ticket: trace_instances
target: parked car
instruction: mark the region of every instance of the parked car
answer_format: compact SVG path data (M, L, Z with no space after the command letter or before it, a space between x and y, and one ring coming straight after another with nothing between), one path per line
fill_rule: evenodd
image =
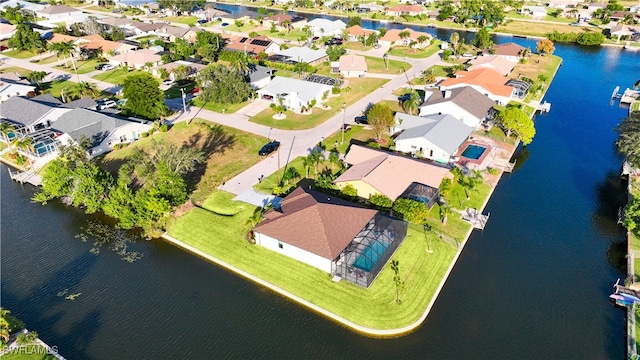
M201 24L206 24L208 21L205 19L201 19L197 21L197 23L203 25Z
M398 97L398 101L401 102L402 102L406 101L410 99L411 95L410 93L406 93Z
M343 124L342 129L343 132L347 132L352 129L351 125L347 124Z
M0 51L4 51L8 49L8 47L4 45L0 45Z
M325 45L329 46L332 45L341 45L343 44L343 40L339 38L332 38L325 42Z
M266 144L260 149L258 154L261 156L265 156L270 154L278 149L281 143L275 140Z
M191 94L195 94L199 92L201 90L197 87L195 87L188 92Z
M100 110L108 108L113 108L117 107L117 105L116 101L112 100L102 100L98 103L97 107L99 111Z
M174 84L174 80L170 79L166 79L162 81L162 85L166 85L168 86Z
M115 65L107 63L102 63L104 64L100 64L95 67L96 70L104 71L108 71L113 70L116 68Z
M462 56L462 57L467 58L472 58L474 55L471 53L465 52Z
M221 24L221 27L225 27L229 25L229 24L225 22Z
M318 36L314 36L312 39L312 41L316 41L320 38Z
M366 115L361 115L363 116L356 116L354 120L356 124L368 124L368 119Z

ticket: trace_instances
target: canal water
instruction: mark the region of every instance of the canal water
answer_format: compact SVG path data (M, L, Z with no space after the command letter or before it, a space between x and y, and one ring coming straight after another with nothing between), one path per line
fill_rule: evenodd
M565 60L545 99L552 103L551 113L536 118L537 134L532 144L518 154L517 170L502 179L485 211L492 213L484 232L474 232L423 327L403 338L382 340L362 337L203 260L159 240L137 240L127 249L143 254L137 262L125 262L114 250L102 249L98 255L91 253L92 239L84 242L79 237L92 222L103 220L55 202L44 206L30 202L35 190L9 181L6 166L0 166L1 190L1 303L70 359L291 358L569 359L622 359L625 353L625 314L606 300L617 277L624 278L624 232L616 223L617 212L624 200L624 188L618 177L622 160L614 151L614 128L627 111L608 104L614 86L629 87L640 77L640 54L622 50L558 45L556 53ZM521 44L535 48L535 42L517 39ZM73 300L65 299L69 295L79 295Z

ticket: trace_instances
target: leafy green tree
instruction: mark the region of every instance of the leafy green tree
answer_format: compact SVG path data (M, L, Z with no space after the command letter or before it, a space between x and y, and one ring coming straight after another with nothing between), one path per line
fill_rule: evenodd
M166 113L166 107L164 103L164 94L159 88L159 82L150 74L146 72L129 76L123 81L122 86L123 95L127 100L125 107L132 115L148 119L156 119Z
M358 16L352 16L354 17L349 17L348 20L347 27L350 27L358 25L358 26L362 26L362 19Z
M635 168L640 168L640 112L632 112L630 116L624 118L616 128L616 130L619 136L616 143L617 148Z
M158 0L158 4L164 8L171 9L174 14L179 15L183 12L190 10L195 5L196 1L182 0Z
M585 32L577 35L576 40L575 40L577 44L588 46L592 46L601 45L606 39L604 35L605 34L593 32Z
M409 222L417 224L423 224L428 218L429 210L424 203L409 199L400 198L396 200L393 204L393 209L394 213L398 215L403 219Z
M640 198L634 196L624 209L624 219L622 223L627 229L637 235L640 235Z
M346 50L341 46L333 45L331 45L327 47L326 52L330 61L338 61L342 55L346 53Z
M370 196L369 202L374 205L380 208L386 209L390 209L393 205L393 201L388 197L384 195L380 194L375 194Z
M8 43L9 47L15 48L22 51L31 51L36 53L40 50L45 49L45 45L44 41L40 38L40 34L34 30L32 30L27 24L21 23L17 25L14 35L9 39Z
M200 96L205 102L214 102L220 104L233 104L240 103L247 100L251 96L252 92L250 85L242 75L237 70L221 65L215 66L208 66L201 71L198 76L198 83L202 93Z
M480 49L486 49L490 48L493 44L493 42L491 39L489 32L486 28L482 28L477 32L475 38L470 43Z
M458 43L460 39L460 37L458 32L454 32L450 35L450 39L449 40L452 45L452 46L454 49L456 48Z
M521 110L515 107L508 107L497 116L503 128L507 131L507 138L513 132L521 139L524 145L528 145L533 139L536 133L533 121L528 115Z
M397 304L401 304L402 302L401 298L400 297L401 294L404 290L405 285L405 281L400 278L399 273L399 261L397 260L392 260L391 264L391 268L394 272L394 276L393 280L396 288L396 298L395 300Z
M5 6L3 11L0 11L0 16L5 19L10 23L14 25L21 24L28 22L35 22L35 18L32 14L22 11L20 5L16 5L15 7Z
M367 113L368 121L373 130L377 140L380 140L383 132L388 129L394 125L394 117L392 109L388 105L381 103L377 103L370 108Z

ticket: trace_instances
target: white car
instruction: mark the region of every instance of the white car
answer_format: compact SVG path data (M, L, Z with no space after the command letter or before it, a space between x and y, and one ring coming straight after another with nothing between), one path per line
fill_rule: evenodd
M116 101L112 100L105 100L107 101L103 101L98 104L98 109L100 110L108 108L113 108L117 107L117 105Z
M170 79L166 79L162 81L162 84L165 85L169 86L170 85L174 84L174 80Z

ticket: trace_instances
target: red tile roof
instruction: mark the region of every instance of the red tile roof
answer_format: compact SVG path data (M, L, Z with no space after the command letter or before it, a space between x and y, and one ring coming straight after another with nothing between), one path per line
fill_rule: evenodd
M493 70L486 68L482 68L470 71L459 71L455 73L456 78L450 78L446 79L440 83L440 88L445 88L457 85L475 85L481 87L495 95L510 97L514 88L510 86L505 85L509 79Z
M280 202L280 211L272 209L265 213L265 220L255 227L254 231L271 237L296 247L330 260L336 259L339 255L353 239L376 214L376 210L363 208L354 203L321 193L299 187Z

